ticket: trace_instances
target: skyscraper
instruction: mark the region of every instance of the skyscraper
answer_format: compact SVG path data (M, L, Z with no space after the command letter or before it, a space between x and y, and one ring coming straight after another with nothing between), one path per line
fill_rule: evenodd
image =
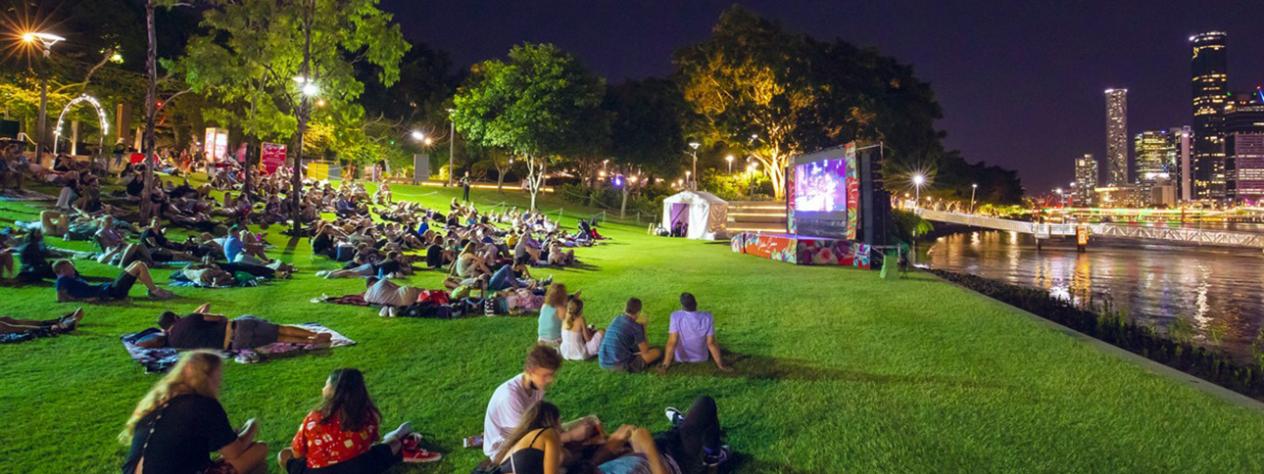
M1187 201L1195 199L1193 194L1192 163L1192 149L1193 133L1190 125L1168 129L1176 148L1177 157L1174 171L1177 184L1177 200L1182 201Z
M1227 183L1225 197L1239 203L1249 202L1257 205L1264 196L1264 91L1258 90L1253 94L1243 94L1225 104L1223 131L1225 140L1226 168Z
M1193 151L1193 190L1196 199L1223 199L1225 195L1225 158L1223 134L1223 108L1227 93L1227 36L1224 32L1211 31L1190 37L1192 52L1191 62L1193 127L1194 136Z
M1080 207L1085 207L1094 203L1095 191L1098 181L1098 164L1091 154L1086 154L1075 160L1075 181L1074 198L1075 206Z
M1134 143L1137 184L1151 184L1168 181L1174 173L1177 157L1177 145L1170 134L1164 130L1144 131L1136 135Z
M1107 183L1111 185L1120 185L1130 183L1129 177L1127 125L1127 89L1107 89L1105 93L1106 99L1106 126L1107 146L1106 151Z

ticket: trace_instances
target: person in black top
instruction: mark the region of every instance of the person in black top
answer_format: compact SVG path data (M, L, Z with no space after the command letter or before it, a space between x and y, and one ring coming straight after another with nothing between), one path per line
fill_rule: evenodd
M131 446L122 468L124 474L143 473L188 473L221 472L251 473L264 469L268 449L266 445L254 441L259 426L254 419L248 420L240 431L234 431L218 398L222 376L222 359L217 354L201 351L184 353L180 360L149 392L137 405L119 436L121 442ZM221 458L213 461L209 455L217 451Z
M167 310L159 316L158 324L166 337L147 340L142 347L171 347L181 349L251 349L277 342L328 347L332 336L328 333L319 333L295 326L278 325L251 315L246 315L230 320L225 315L209 314L210 306L208 302L200 306L191 313L183 317Z
M15 249L21 261L17 278L20 282L31 283L48 279L56 279L57 277L48 258L52 256L50 251L45 245L42 238L42 232L38 230L31 230L27 235L24 242Z
M546 401L540 401L533 404L523 415L521 423L504 441L500 450L492 461L504 472L515 474L540 474L561 472L563 446L561 440L561 430L560 411L556 405Z
M470 196L471 182L468 170L464 174L460 181L460 183L463 189L463 201L468 203L470 200Z

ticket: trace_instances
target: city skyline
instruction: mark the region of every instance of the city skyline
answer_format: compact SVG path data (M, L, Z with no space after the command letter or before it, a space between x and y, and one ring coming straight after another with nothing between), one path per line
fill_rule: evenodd
M1029 193L1043 192L1073 180L1066 157L1106 155L1101 91L1109 87L1129 88L1129 133L1191 125L1189 36L1208 31L1225 31L1231 40L1229 91L1251 90L1264 79L1264 56L1249 52L1264 44L1264 24L1258 21L1258 10L1241 2L1150 2L1130 1L1080 5L1075 15L1067 15L1063 5L989 2L947 4L928 0L841 4L825 8L818 2L738 1L790 29L825 40L837 37L861 46L873 46L911 66L920 79L930 81L945 115L936 125L947 133L946 146L960 150L970 162L984 161L1018 170ZM485 58L503 56L510 46L524 41L548 41L572 52L612 82L671 73L671 54L676 48L704 39L718 14L733 1L603 3L564 1L526 4L489 2L450 3L423 1L384 0L383 8L396 13L406 36L450 52L460 69Z

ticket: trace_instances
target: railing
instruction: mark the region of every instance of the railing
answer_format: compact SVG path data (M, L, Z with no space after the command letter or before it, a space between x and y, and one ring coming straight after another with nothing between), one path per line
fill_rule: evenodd
M1048 238L1054 236L1074 236L1078 227L1087 227L1091 235L1097 237L1170 241L1202 245L1264 249L1264 234L1230 231L1154 226L1132 225L1122 225L1105 223L1089 224L1061 224L1037 223L958 213L925 209L917 209L916 213L926 220L984 228L1031 234L1039 238Z

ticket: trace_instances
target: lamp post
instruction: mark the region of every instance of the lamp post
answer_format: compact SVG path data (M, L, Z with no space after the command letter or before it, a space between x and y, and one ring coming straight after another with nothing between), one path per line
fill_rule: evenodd
M735 158L734 155L730 154L725 157L725 158L728 168L728 173L732 175L732 164Z
M449 166L449 174L447 183L448 187L453 185L454 167L454 125L453 114L456 109L448 108L447 111L449 115L450 135Z
M690 173L692 179L690 182L690 189L697 191L697 150L700 146L700 142L693 141L688 143L689 147L690 147L693 160L692 173Z
M1063 205L1063 191L1061 187L1059 187L1054 189L1054 193L1058 196L1058 205L1061 206Z
M915 174L912 179L912 181L915 187L915 208L920 208L920 189L925 182L926 179L924 175L920 174Z
M36 159L40 158L45 141L47 94L47 64L40 75L41 82L40 99L37 126ZM61 36L45 32L26 32L21 35L21 40L28 45L32 45L40 49L46 61L51 58L51 47L55 44L66 39Z
M978 187L977 183L973 183L972 186L971 201L969 213L972 214L974 213L976 192Z

